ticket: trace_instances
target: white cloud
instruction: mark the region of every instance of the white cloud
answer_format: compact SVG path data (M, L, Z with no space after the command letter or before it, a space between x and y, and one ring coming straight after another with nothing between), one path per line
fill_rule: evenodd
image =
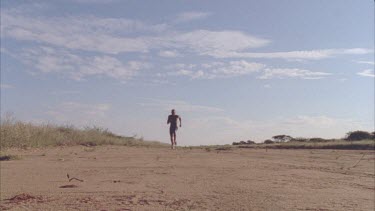
M152 49L162 49L172 47L185 49L189 49L200 54L206 54L210 51L236 51L250 48L265 46L270 41L249 35L239 31L220 31L198 30L187 32L164 31L168 29L168 24L149 24L139 21L120 18L100 18L92 16L55 18L48 18L25 16L20 12L11 12L3 9L2 16L1 32L2 37L8 37L20 40L26 40L50 44L66 48L115 54L123 52L140 52L145 53ZM153 33L152 37L149 33Z
M167 57L172 58L179 57L180 55L177 51L169 50L163 50L165 51L161 51L157 54L162 57Z
M130 61L125 64L116 58L108 56L85 56L73 54L68 51L45 47L39 47L41 48L27 49L20 54L23 55L19 58L26 64L43 73L57 73L65 75L76 80L81 80L91 76L104 76L125 81L131 78L137 74L139 70L149 67L149 64L137 61Z
M68 90L60 90L58 91L54 91L50 92L50 94L55 95L72 95L81 94L81 93L80 91Z
M191 11L193 12L188 12L180 13L177 17L175 21L176 22L186 22L201 19L208 17L211 14L206 12L201 12Z
M271 41L264 39L255 37L244 33L240 31L230 31L228 30L222 31L197 30L189 32L176 34L172 39L178 46L182 43L181 47L189 49L199 54L204 55L213 55L214 52L221 51L227 52L244 50L250 48L256 48L261 47L266 45Z
M326 49L303 51L267 52L256 53L252 52L248 52L249 49L262 47L267 45L272 41L265 39L253 36L240 31L230 30L215 31L209 30L196 30L184 32L172 30L170 25L164 23L158 24L150 24L142 21L119 18L102 18L91 16L50 17L46 18L34 15L26 15L21 11L3 9L2 13L1 36L14 39L54 45L63 48L95 52L110 54L114 54L130 52L148 53L152 50L159 50L161 55L175 56L172 52L162 52L172 48L195 53L199 55L205 55L217 58L247 58L286 59L291 60L322 59L345 54L354 54L356 55L373 53L373 49L357 48L345 49ZM189 17L192 18L203 17L205 13L186 13L185 18Z
M181 111L186 112L190 111L191 112L220 112L224 110L216 107L215 107L191 104L185 101L169 100L150 99L146 99L146 102L138 103L140 106L147 107L162 109L162 110L169 111L172 109L176 109L177 112Z
M172 66L167 67L170 69L176 69L175 71L171 71L164 74L158 74L161 76L186 76L192 79L206 79L225 78L234 77L253 74L260 72L262 74L256 78L262 79L266 79L277 78L281 79L286 78L314 79L320 79L332 74L324 72L316 72L308 70L295 68L266 68L265 69L266 65L259 63L248 62L243 60L237 61L231 61L227 63L221 62L216 62L197 65L179 64ZM266 86L267 89L271 86Z
M370 69L365 69L367 70L364 70L360 72L359 72L356 74L362 76L366 77L370 77L374 78L375 77L374 70Z
M54 106L49 107L45 113L49 116L53 118L53 120L60 124L74 124L80 126L100 125L107 116L108 111L110 110L111 106L110 104L93 104L77 102L64 102Z
M263 87L268 89L269 88L273 87L269 84L265 84Z
M231 61L227 63L221 62L215 62L202 64L197 67L197 65L179 64L168 68L174 68L178 70L172 71L167 73L167 75L176 76L187 76L193 79L205 79L224 78L233 77L251 74L259 71L266 66L264 64L249 62L242 60L238 61ZM197 68L199 70L193 70Z
M134 33L146 33L163 31L167 26L163 24L150 25L143 22L119 18L99 18L91 16L79 17L50 18L32 17L28 17L4 11L2 17L1 33L2 37L9 37L20 40L34 41L40 43L50 44L64 48L115 54L122 52L147 52L154 43L158 43L156 37L134 37Z
M367 54L374 53L373 49L357 48L353 48L351 49L322 49L314 50L296 51L274 52L256 53L246 52L242 52L225 50L211 51L207 52L207 56L208 55L218 58L253 58L276 59L300 60L316 60L323 59L340 55L350 54L354 55Z
M1 89L7 89L14 88L14 86L13 85L1 83L0 86Z
M356 63L363 64L375 65L375 62L373 61L363 61L359 60L361 61L355 61Z
M293 68L268 68L264 70L263 75L259 76L258 78L262 79L281 78L292 78L311 79L320 79L332 74L324 72L314 72L309 70Z

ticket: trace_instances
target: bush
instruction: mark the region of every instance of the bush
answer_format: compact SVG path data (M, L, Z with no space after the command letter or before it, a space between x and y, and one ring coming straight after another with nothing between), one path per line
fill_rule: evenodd
M275 142L285 142L289 141L293 139L291 136L287 135L278 135L271 137L273 138Z
M351 131L353 132L348 132L347 135L346 140L351 141L355 141L369 139L373 139L373 134L370 133L365 131Z
M266 144L273 144L275 142L273 141L268 139L263 142Z
M250 140L248 140L245 142L246 141L233 142L232 145L246 145L255 144L255 142Z
M318 143L330 141L322 138L310 138L309 141L314 143Z
M309 140L305 138L294 138L289 141L294 142L306 142Z
M250 140L249 140L245 143L250 144L255 144L255 142Z

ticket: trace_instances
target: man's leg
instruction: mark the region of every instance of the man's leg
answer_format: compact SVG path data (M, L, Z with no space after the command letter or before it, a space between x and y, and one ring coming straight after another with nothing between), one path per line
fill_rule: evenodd
M174 138L173 133L170 133L171 144L171 148L172 150L174 146L174 142L173 138L173 136Z
M174 145L176 146L177 145L176 140L176 132L173 134L174 138Z

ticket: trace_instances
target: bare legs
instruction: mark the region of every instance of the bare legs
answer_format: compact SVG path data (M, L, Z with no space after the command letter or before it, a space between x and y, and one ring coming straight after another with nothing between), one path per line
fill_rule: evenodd
M175 132L170 134L171 140L171 148L174 149L175 149L176 144L177 146L176 139L176 133Z

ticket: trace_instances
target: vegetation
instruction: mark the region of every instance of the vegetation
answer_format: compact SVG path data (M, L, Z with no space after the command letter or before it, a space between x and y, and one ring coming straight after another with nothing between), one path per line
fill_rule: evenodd
M275 142L286 142L291 140L292 138L291 136L287 135L278 135L271 137L273 138Z
M367 139L375 139L374 133L375 133L375 132L372 133L371 133L364 131L351 131L353 132L348 132L347 135L346 140L351 141L357 141Z
M246 145L255 144L255 142L250 140L248 140L245 142L246 141L233 142L232 145Z
M288 135L280 135L272 136L273 140L268 139L263 142L258 144L254 143L249 144L243 141L239 142L233 142L233 145L237 145L241 148L264 148L273 149L271 148L280 149L350 149L375 150L375 132L370 133L365 131L355 131L347 133L346 138L340 139L326 139L317 137L311 138L304 138L302 137L294 138Z
M264 141L264 144L273 144L275 142L269 139L268 139Z
M4 155L0 154L0 161L6 161L15 160L19 160L20 158L19 156L15 155Z
M343 140L338 140L340 139L336 140L332 140L327 142L294 142L278 143L268 144L246 145L237 146L240 148L257 148L278 149L335 149L358 150L375 150L375 140L363 140L354 142L350 142Z
M36 147L55 146L62 146L83 145L87 146L106 145L144 146L166 146L166 144L154 141L145 141L141 138L120 136L113 133L106 129L95 127L89 127L82 129L75 128L74 126L61 126L48 124L42 125L38 125L12 120L1 121L0 130L0 148L9 148L13 147L20 148Z

